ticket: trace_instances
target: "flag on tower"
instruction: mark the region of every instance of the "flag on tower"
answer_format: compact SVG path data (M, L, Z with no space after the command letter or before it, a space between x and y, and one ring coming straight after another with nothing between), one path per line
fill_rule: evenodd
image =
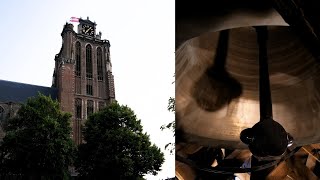
M80 18L75 17L71 17L70 20L70 22L79 22L79 20Z

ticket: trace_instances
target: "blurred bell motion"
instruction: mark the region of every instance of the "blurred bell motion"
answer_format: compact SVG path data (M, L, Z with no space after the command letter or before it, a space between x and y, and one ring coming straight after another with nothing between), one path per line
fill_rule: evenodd
M292 12L281 14L269 4L260 2L238 3L228 0L222 8L216 7L206 7L202 14L190 13L193 5L182 7L176 10L176 91L176 123L177 135L176 143L188 143L203 146L219 147L235 149L249 149L256 157L281 156L289 146L301 146L320 142L320 69L317 51L314 50L318 44L309 44L305 41L312 42L312 31L308 31L308 25L300 15ZM295 24L290 24L294 15L296 19ZM282 5L272 4L281 10Z

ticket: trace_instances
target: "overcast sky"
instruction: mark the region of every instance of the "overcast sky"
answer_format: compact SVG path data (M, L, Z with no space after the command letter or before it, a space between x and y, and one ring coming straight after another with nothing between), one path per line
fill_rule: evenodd
M150 135L151 141L163 150L166 160L158 176L146 176L147 179L163 179L169 177L174 177L174 156L164 149L165 144L175 140L170 132L160 130L160 126L174 120L174 114L167 111L167 103L170 96L174 96L174 55L174 0L159 0L155 1L141 0L100 0L68 0L57 0L53 1L45 0L33 0L27 1L11 0L3 1L0 4L1 23L0 28L1 41L0 46L0 79L50 87L52 82L52 75L54 67L54 58L61 48L62 42L61 33L64 25L72 16L86 18L97 23L96 32L102 31L102 39L108 39L112 45L110 49L115 83L116 98L120 104L127 105L133 109L141 121L145 131ZM78 23L73 23L76 27Z

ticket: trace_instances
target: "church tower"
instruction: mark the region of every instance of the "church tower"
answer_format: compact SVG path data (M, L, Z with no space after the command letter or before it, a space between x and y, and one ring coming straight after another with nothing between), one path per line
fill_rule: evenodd
M53 75L53 80L52 87L56 87L58 90L58 98L62 111L72 113L72 137L76 144L80 144L82 141L81 126L90 114L98 111L108 104L115 100L114 79L112 72L112 66L110 56L110 44L108 40L101 40L101 32L96 33L96 23L89 20L89 18L85 19L80 18L77 32L73 31L73 24L66 23L61 34L62 38L62 46L60 52L55 57L55 67Z

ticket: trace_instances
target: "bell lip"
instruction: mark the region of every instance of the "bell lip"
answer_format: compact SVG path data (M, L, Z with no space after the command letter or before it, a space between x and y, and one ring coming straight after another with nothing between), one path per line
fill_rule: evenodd
M251 155L253 156L260 161L266 161L279 160L283 158L286 154L287 148L286 151L280 155L278 156L274 156L270 155L266 156L257 156L253 154Z

